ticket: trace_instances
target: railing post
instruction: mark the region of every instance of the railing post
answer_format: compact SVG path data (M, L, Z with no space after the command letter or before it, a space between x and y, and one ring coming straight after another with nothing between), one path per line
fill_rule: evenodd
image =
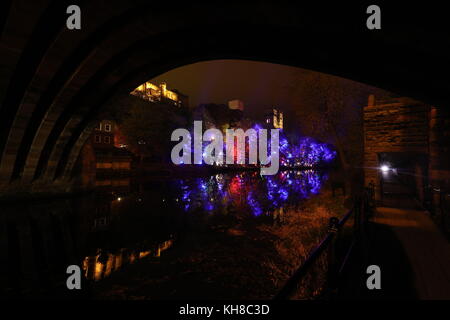
M328 231L332 236L331 241L329 246L328 257L328 272L327 276L328 288L331 292L333 294L337 288L338 273L337 258L337 246L339 227L339 219L336 217L331 217L329 221Z
M323 257L321 261L327 264L325 284L321 288L320 292L322 297L326 296L331 297L335 296L340 286L340 275L347 262L348 258L352 251L356 240L356 234L349 248L344 250L340 237L340 231L345 224L358 209L357 201L355 201L354 207L346 213L344 217L340 220L336 217L329 218L328 232L327 236L323 239L319 245L312 250L307 258L292 276L291 276L283 287L274 298L275 300L288 299L293 296L295 292L298 288L299 284L310 271L316 261ZM355 229L359 225L356 222Z

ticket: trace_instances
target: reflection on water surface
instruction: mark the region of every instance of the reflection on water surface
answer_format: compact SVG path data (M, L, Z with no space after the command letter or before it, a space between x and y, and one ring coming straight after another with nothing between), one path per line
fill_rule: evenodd
M81 266L85 277L90 280L99 281L130 264L135 264L144 259L157 259L172 247L181 246L189 233L208 228L219 230L225 226L232 228L237 222L248 221L250 226L277 220L285 210L301 206L303 200L318 194L327 178L326 173L310 171L284 171L275 176L260 176L258 172L228 173L202 177L140 182L127 179L116 181L98 181L96 191L88 195L70 199L58 199L15 205L2 205L0 217L1 273L2 295L21 294L38 291L51 292L57 287L64 285L67 265L74 264Z

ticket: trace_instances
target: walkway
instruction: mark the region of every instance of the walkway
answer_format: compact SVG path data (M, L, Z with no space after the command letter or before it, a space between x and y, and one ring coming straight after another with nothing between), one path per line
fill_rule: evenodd
M421 210L398 208L378 207L373 222L375 228L379 230L387 228L391 233L391 237L395 238L401 244L402 250L398 254L406 257L409 266L402 271L400 267L402 264L395 266L396 272L404 272L408 273L417 299L450 299L450 245L447 240L429 217L425 211ZM383 254L385 248L377 246L372 259ZM393 264L386 262L387 256L379 260L388 266ZM396 281L395 274L389 281ZM382 241L386 246L390 246L386 241ZM398 261L400 257L396 257L393 261Z
M422 209L414 198L407 192L407 188L401 184L395 174L391 173L390 177L385 179L383 201L382 206L378 207L372 221L370 230L371 242L370 261L381 266L382 284L389 289L388 296L402 298L435 299L450 299L450 244L429 216L428 212ZM394 283L385 283L390 280Z

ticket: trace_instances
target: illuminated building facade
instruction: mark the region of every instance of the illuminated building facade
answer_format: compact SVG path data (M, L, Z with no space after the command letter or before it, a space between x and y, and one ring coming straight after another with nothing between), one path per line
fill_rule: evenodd
M180 107L189 107L189 101L188 96L185 95L176 90L171 90L167 89L167 84L163 82L159 84L159 86L147 81L139 86L131 92L131 94L152 102L167 102L173 105Z
M112 121L106 120L101 120L94 129L93 133L91 136L91 141L95 148L109 148L114 147L114 137L115 125Z
M108 120L103 120L98 122L91 135L90 138L81 151L80 160L84 169L81 173L87 177L93 174L93 177L99 177L113 174L115 175L130 174L132 159L132 154L126 149L126 145L118 143L117 134L118 136L119 130L117 125L114 121Z
M228 104L229 109L236 110L244 111L244 103L240 100L231 100L233 101L229 101Z
M270 112L266 114L266 117L265 121L266 125L277 129L283 129L283 112L275 108L273 108Z

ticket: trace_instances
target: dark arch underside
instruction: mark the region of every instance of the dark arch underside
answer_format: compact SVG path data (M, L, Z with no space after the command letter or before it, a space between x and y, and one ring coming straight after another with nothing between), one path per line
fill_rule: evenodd
M295 66L336 75L382 88L446 108L450 83L447 76L449 69L447 41L448 27L438 16L428 23L423 19L421 24L410 18L416 14L427 17L426 9L411 6L407 9L383 8L383 30L370 31L365 28L365 5L342 5L316 6L281 3L275 1L213 4L202 2L169 6L163 2L135 1L80 1L82 13L82 29L69 31L65 26L67 1L42 1L3 1L0 19L2 30L1 88L0 147L0 185L9 188L12 184L23 186L40 182L51 182L68 177L90 125L108 100L128 92L142 82L176 67L199 61L224 58L257 60Z

